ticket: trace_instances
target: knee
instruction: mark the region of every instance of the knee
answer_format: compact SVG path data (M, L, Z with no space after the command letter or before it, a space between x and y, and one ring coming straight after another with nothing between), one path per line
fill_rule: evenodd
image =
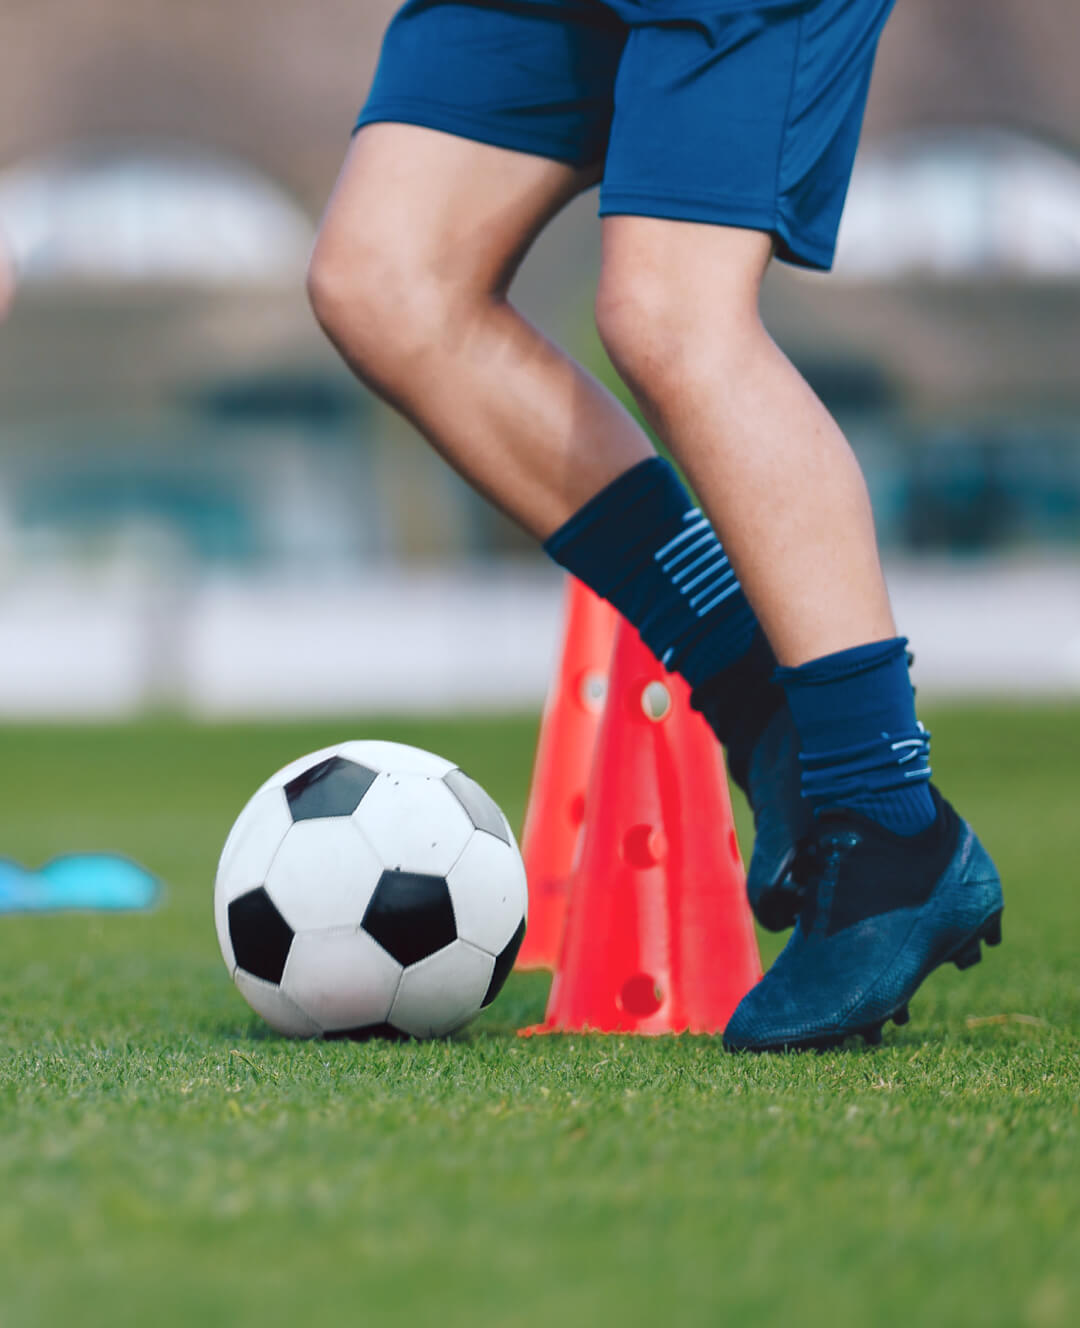
M617 371L638 397L660 401L679 384L706 372L714 380L717 374L736 373L742 360L767 336L760 319L755 295L741 290L700 290L656 268L633 270L621 265L605 265L598 288L595 315L600 338Z
M319 235L306 273L309 303L320 326L357 373L377 387L389 387L438 342L440 328L445 324L451 298L441 282L425 270L424 264L393 243L350 243L346 246L325 235Z
M649 275L616 271L609 265L602 270L595 307L596 326L602 343L619 375L637 392L656 378L660 366L670 358L668 352L678 335L677 321L662 283Z

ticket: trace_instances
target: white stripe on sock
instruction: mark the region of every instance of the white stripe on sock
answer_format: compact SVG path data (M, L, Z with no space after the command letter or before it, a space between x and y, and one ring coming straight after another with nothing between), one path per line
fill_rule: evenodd
M697 538L692 539L691 543L677 552L674 557L660 564L664 572L669 574L687 558L706 546L716 545L716 537L708 526L708 522L703 522L704 534L694 531L687 531L687 536L697 534Z
M672 584L679 585L684 578L711 561L715 562L718 557L721 561L721 565L729 566L728 561L722 550L718 547L708 550L671 578Z
M698 590L697 599L711 593L722 585L726 584L735 574L726 559L721 567L708 568L681 588L684 595L706 582L711 582L704 590Z
M685 540L708 526L708 520L701 518L654 553L654 559L659 562L672 550ZM687 513L684 521L690 517L692 513ZM693 514L700 517L700 513Z
M705 616L710 611L732 595L738 593L742 588L737 580L733 584L706 604L696 608L695 601L691 600L691 605L695 607L696 616L700 618Z

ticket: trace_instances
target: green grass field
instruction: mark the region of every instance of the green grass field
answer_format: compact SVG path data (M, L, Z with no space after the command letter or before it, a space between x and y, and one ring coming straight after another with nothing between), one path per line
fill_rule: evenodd
M392 736L436 749L465 765L521 821L535 726L529 719L202 728L168 722L115 728L5 730L0 851L32 864L70 848L127 851L169 882L166 905L150 916L0 920L0 1325L252 1325L659 1325L674 1324L1071 1325L1080 1321L1080 967L1077 948L1080 707L944 709L932 714L937 775L998 857L1007 884L1006 944L971 972L939 971L914 1001L912 1024L888 1031L883 1048L775 1058L729 1058L712 1039L515 1038L514 1028L542 1014L546 982L516 975L490 1013L455 1041L396 1045L290 1044L263 1028L231 986L217 952L210 906L215 859L231 820L261 778L291 757L344 736Z

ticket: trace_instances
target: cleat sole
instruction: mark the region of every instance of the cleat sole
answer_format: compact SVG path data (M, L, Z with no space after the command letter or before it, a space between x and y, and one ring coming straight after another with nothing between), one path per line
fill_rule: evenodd
M1000 945L1002 940L1001 909L988 918L978 933L963 944L950 958L959 970L964 970L981 961L981 942L985 941L986 945L995 946Z
M952 956L952 961L959 970L965 970L980 962L982 957L980 943L977 938L964 944L964 946Z
M816 1052L820 1054L840 1048L854 1038L862 1038L867 1047L875 1047L882 1044L884 1023L888 1020L883 1020L879 1023L848 1031L803 1039L790 1039L757 1046L738 1046L725 1041L724 1049L730 1053L739 1053L756 1055L782 1053L801 1053Z

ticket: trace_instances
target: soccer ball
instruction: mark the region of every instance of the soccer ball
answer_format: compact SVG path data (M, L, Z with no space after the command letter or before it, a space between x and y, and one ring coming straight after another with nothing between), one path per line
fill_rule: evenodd
M220 947L232 978L250 1005L278 1032L296 1037L441 1036L461 1027L496 998L513 964L525 933L527 898L524 864L505 816L484 790L450 762L426 751L392 742L351 741L304 756L276 773L256 792L238 818L224 846L216 879L215 914Z

